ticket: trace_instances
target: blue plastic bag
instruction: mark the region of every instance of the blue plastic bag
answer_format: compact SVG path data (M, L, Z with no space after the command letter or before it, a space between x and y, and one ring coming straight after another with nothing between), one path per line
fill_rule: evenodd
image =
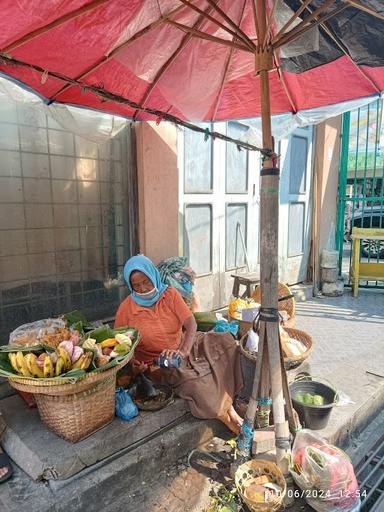
M239 325L238 321L234 320L230 322L226 321L228 320L223 319L216 322L215 326L213 330L215 332L229 332L233 335L236 336L238 331Z
M116 416L125 421L129 421L136 417L139 413L138 408L132 400L129 394L122 388L118 388L115 393L115 410Z

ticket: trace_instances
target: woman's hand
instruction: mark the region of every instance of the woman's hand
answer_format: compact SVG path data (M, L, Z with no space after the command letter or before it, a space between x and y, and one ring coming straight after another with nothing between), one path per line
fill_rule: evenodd
M131 364L133 372L136 375L140 373L144 373L148 368L148 366L147 364L136 359L132 359Z
M178 355L183 358L187 356L189 354L185 354L184 351L180 350L166 349L160 354L163 356L168 359Z

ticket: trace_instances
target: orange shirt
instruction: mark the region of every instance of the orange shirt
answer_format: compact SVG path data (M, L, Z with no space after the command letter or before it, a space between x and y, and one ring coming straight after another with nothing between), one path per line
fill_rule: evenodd
M141 340L135 351L135 358L146 363L152 363L154 359L158 358L161 352L165 349L177 349L180 344L182 332L182 325L192 314L179 293L176 289L168 287L154 306L150 307L146 307L136 304L130 296L125 299L118 308L115 319L115 327L120 327L127 326L136 328L140 332Z

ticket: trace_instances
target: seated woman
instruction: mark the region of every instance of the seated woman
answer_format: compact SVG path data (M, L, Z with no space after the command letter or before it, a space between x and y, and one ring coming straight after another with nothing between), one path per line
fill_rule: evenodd
M129 259L124 268L124 278L131 293L121 304L115 317L115 327L129 326L138 329L141 335L141 340L135 351L132 367L135 372L144 372L153 370L153 362L162 354L169 358L174 354L180 354L183 363L179 369L168 369L151 373L152 377L156 375L173 387L176 394L188 401L192 413L195 417L207 419L217 418L224 422L231 430L237 433L241 429L242 420L233 407L233 397L243 387L243 383L239 355L231 334L227 333L197 333L195 318L177 291L161 282L160 274L152 262L146 256L138 255Z

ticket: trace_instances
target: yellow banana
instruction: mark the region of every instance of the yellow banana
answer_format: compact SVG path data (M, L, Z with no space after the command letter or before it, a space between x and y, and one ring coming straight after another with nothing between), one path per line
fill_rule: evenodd
M24 376L30 377L31 376L32 376L30 372L29 371L26 361L22 352L20 351L16 353L16 363L19 368L19 372Z
M36 364L37 356L34 354L30 353L26 355L24 359L25 359L29 371L33 376L34 377L38 378L42 378L44 377L44 373L42 369Z
M85 354L84 354L72 365L72 369L80 369L85 357Z
M92 352L88 352L84 354L84 359L81 365L81 369L86 370L88 369L92 361L93 357L93 353Z
M58 376L62 373L64 373L66 364L65 360L60 356L59 357L56 363L56 368L55 372L56 376Z
M54 377L54 375L55 373L53 364L51 359L49 356L44 359L44 365L43 370L44 376L45 378L49 378Z
M19 367L18 367L16 359L16 353L9 353L8 355L12 368L18 373L20 373Z
M72 365L70 356L69 355L67 351L62 347L58 347L57 351L60 357L63 359L64 363L64 370L70 370Z

